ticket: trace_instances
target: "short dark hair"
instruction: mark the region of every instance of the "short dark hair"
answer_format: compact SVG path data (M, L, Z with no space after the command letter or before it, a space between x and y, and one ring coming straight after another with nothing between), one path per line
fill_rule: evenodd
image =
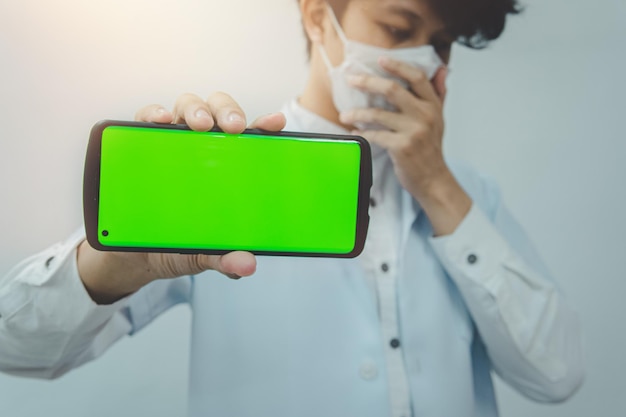
M435 12L448 27L451 33L459 43L474 49L481 49L487 46L489 42L499 38L504 30L507 15L517 15L523 10L517 0L427 0Z
M453 37L461 44L474 49L483 49L492 41L498 38L503 32L507 15L514 15L521 12L522 8L517 0L424 0L428 2L434 12L444 23ZM350 0L327 0L340 21ZM307 50L310 55L311 43L307 37Z

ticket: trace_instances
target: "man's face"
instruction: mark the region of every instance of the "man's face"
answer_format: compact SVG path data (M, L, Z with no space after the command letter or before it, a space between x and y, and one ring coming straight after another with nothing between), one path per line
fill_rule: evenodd
M446 30L444 23L432 12L426 0L349 0L340 22L348 39L384 48L394 48L419 46L431 44L444 62L448 63L450 56L450 49L454 39Z

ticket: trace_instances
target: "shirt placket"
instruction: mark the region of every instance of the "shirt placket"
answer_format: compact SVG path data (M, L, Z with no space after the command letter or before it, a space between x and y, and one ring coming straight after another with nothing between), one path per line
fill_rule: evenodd
M398 239L400 228L400 218L398 212L401 208L398 190L394 190L392 183L373 189L370 211L371 221L368 236L368 252L367 273L376 293L382 335L384 340L384 350L388 379L391 413L391 417L410 417L411 413L410 395L400 337L399 327L397 297L398 257L398 246L403 239Z

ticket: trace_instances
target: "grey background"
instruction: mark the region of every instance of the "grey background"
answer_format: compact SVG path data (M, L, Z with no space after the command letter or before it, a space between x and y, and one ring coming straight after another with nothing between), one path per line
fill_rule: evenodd
M447 107L446 151L451 155L462 157L499 179L509 206L531 235L582 319L585 336L587 379L580 392L565 404L549 406L531 403L502 384L496 385L503 416L626 416L626 373L623 293L626 289L624 267L626 143L621 121L625 118L626 74L626 9L625 0L526 0L527 12L511 21L503 38L484 52L454 49ZM93 122L103 118L131 119L138 108L155 101L171 107L178 93L194 92L204 96L217 89L232 93L251 117L274 110L299 91L306 76L304 46L297 10L293 0L238 1L182 0L111 0L104 2L24 0L17 2L2 0L0 4L0 191L0 275L23 258L67 236L81 223L81 173L87 134ZM0 414L4 416L184 416L186 407L190 312L182 305L170 311L138 335L117 344L100 359L53 382L30 380L0 375Z

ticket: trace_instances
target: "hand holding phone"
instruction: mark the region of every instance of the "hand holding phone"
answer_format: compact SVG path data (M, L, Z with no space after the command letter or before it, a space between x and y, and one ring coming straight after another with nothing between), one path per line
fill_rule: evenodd
M214 270L234 279L252 275L256 269L256 260L254 255L248 252L236 251L221 255L133 252L97 251L85 240L79 246L77 252L77 266L80 277L87 291L94 301L100 304L111 303L136 291L153 280L195 274L207 270ZM216 125L226 132L239 133L246 127L245 114L237 102L225 93L218 92L209 96L206 101L196 95L184 94L178 98L171 113L160 105L148 105L139 110L135 117L136 121L165 124L174 123L186 123L192 130L205 131ZM259 117L249 126L267 131L281 131L285 125L285 116L278 112Z

